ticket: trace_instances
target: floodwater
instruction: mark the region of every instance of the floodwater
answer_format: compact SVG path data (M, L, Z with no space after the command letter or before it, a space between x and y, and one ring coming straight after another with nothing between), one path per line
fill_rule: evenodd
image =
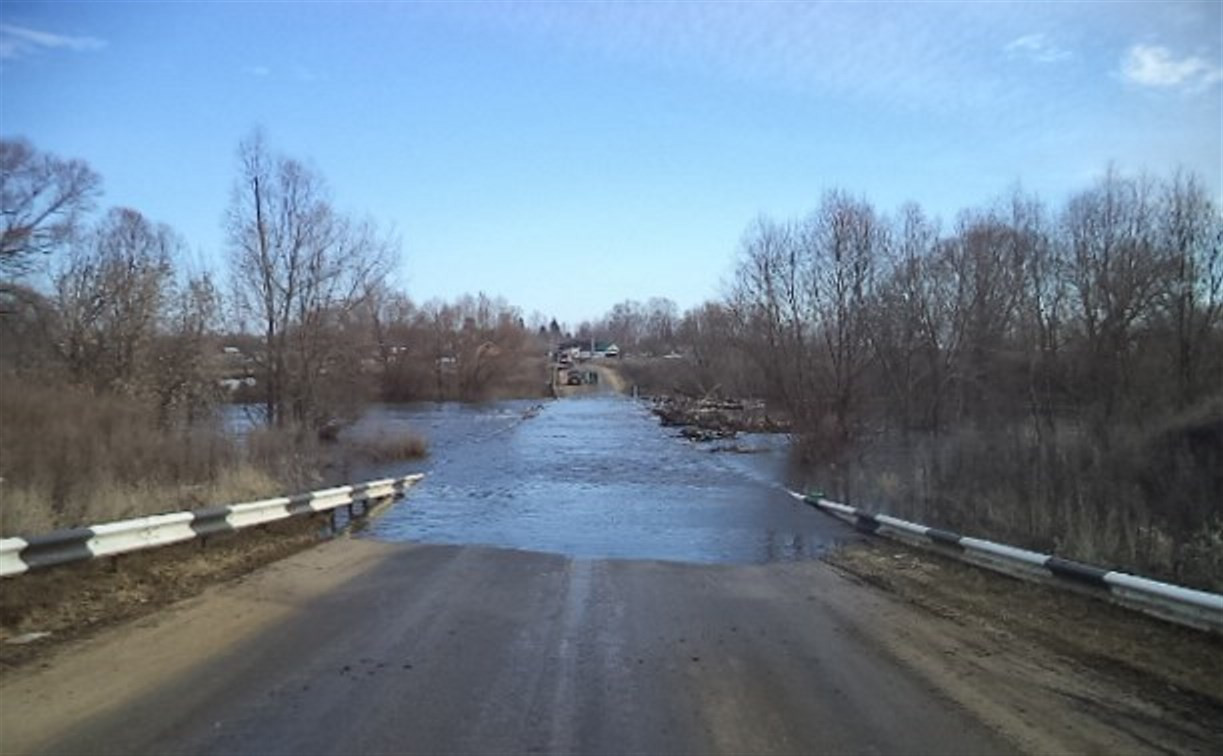
M642 402L607 394L551 401L508 401L485 405L439 404L377 407L350 431L355 436L414 432L428 437L431 455L422 461L362 469L361 480L424 471L427 477L364 531L364 537L425 543L476 544L557 553L580 558L634 558L706 563L759 563L813 558L834 544L855 537L850 529L790 497L782 486L787 470L788 449L785 436L751 435L736 440L738 447L756 449L756 453L712 452L710 444L696 444L678 437L674 428L663 428Z

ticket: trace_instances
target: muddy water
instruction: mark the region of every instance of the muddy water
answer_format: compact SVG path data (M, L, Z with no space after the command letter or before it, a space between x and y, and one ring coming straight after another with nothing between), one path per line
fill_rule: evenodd
M833 544L853 537L849 529L793 500L779 484L785 478L787 453L784 437L757 436L739 440L739 446L760 450L756 453L710 452L710 445L697 445L677 437L674 429L662 428L642 404L626 398L606 395L547 402L503 402L480 407L451 404L378 408L353 429L354 434L392 433L406 428L429 437L431 457L416 463L361 470L363 478L425 470L427 477L407 498L371 525L364 536L389 540L452 544L477 544L558 553L581 558L642 558L708 563L755 563L812 558Z

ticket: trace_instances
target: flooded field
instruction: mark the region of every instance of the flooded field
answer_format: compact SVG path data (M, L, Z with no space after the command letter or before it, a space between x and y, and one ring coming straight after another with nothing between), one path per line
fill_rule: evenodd
M755 453L716 452L676 437L674 429L662 428L642 404L622 397L607 395L550 402L502 402L480 406L441 404L377 408L352 429L354 436L410 430L429 438L431 456L419 462L362 470L362 478L424 470L429 475L405 500L373 523L364 535L377 539L452 544L481 544L593 558L638 558L710 563L755 563L812 558L834 543L854 536L850 530L795 501L783 489L788 455L784 436L746 436L737 443Z

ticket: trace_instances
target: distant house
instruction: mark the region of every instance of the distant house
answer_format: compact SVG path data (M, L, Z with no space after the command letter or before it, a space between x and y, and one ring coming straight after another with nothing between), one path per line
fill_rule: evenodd
M558 343L553 353L555 361L561 362L585 360L595 358L615 358L620 356L621 352L616 343L586 338L588 339L567 339Z

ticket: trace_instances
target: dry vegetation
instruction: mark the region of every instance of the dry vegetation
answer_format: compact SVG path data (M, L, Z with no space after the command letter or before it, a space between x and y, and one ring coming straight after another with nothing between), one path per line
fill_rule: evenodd
M372 462L379 463L395 462L423 457L427 451L427 444L420 436L410 435L404 435L392 436L382 435L353 442L357 454Z
M453 302L432 301L419 306L405 296L382 292L366 313L376 349L380 397L387 402L460 400L473 401L544 396L548 381L546 358L547 346L541 335L528 329L519 310L499 298L491 298L486 295L464 296Z
M212 503L232 503L266 497L317 482L317 458L292 441L265 431L252 435L249 445L243 446L212 422L170 431L158 426L154 410L138 402L118 396L98 395L72 386L44 387L5 382L0 401L0 535L28 534L146 514L188 509Z

